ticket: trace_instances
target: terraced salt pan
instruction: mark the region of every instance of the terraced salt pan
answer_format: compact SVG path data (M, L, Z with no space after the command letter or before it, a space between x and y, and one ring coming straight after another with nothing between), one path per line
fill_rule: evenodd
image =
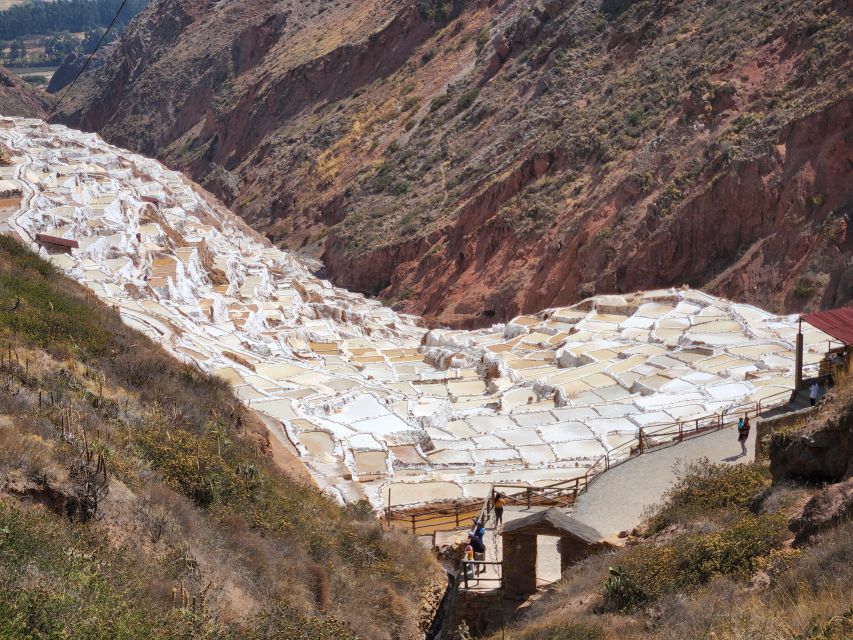
M262 414L275 437L291 439L317 482L347 502L367 497L378 506L387 501L389 487L394 505L483 494L492 481L544 484L581 475L598 456L634 438L640 426L701 416L745 402L777 397L790 388L796 321L688 289L650 291L624 296L600 296L570 307L547 310L476 332L421 328L418 320L314 277L298 259L272 246L179 175L156 162L108 145L95 136L32 120L0 119L0 140L14 152L13 167L2 169L2 177L19 182L25 195L18 210L0 215L0 229L32 245L36 232L77 240L81 247L66 254L39 249L59 269L83 283L120 312L123 319L180 357L224 378L243 401ZM805 363L817 364L830 338L817 330L807 329Z

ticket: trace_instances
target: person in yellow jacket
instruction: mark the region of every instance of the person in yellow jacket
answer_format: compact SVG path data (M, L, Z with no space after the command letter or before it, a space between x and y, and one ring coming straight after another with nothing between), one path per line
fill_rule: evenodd
M496 528L502 524L503 512L506 503L506 499L499 493L495 493L494 502L495 524Z

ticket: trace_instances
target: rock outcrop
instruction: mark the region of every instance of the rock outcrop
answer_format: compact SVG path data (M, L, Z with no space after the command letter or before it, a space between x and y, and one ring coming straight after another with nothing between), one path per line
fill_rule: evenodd
M789 479L801 479L820 482L836 482L853 476L853 415L843 415L829 420L824 426L801 434L775 434L770 441L770 466L774 481Z
M801 515L791 521L788 527L796 534L795 542L799 544L807 542L812 536L853 516L853 477L843 482L834 484L827 487L812 498L806 505Z
M73 52L68 55L58 69L54 72L46 89L49 94L57 93L72 83L74 79L82 69L85 63L87 56L80 53Z
M688 283L781 312L842 305L853 299L853 235L849 232L853 191L853 57L850 50L853 19L843 3L806 1L724 3L610 0L487 1L375 0L354 3L242 0L155 0L79 82L60 115L69 124L99 131L111 142L153 155L190 174L273 241L325 258L328 273L338 284L383 296L401 309L456 326L480 326L544 307L573 303L590 295Z

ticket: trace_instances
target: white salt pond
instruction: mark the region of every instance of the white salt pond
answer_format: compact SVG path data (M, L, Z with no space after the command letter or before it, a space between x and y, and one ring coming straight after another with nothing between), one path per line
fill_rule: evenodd
M639 428L697 418L745 403L782 401L792 385L796 316L779 316L686 288L594 297L569 307L549 309L482 330L424 329L417 318L396 313L377 302L320 281L295 257L274 247L181 176L156 162L107 144L97 136L33 120L0 118L0 141L13 151L12 166L3 169L3 178L21 185L27 196L0 215L0 231L18 237L120 312L124 321L144 332L176 356L226 380L241 400L267 417L267 422L292 441L318 484L344 502L367 498L377 507L482 496L492 482L544 484L577 477L605 452L633 439ZM805 324L806 365L815 368L831 339ZM39 233L77 240L80 248L61 253L33 243Z

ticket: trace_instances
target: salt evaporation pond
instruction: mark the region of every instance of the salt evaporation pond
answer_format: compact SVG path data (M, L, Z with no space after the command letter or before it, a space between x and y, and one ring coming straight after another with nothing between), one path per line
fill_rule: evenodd
M36 233L76 240L80 246L68 253L39 249L60 269L119 310L123 319L181 358L226 379L241 400L265 416L276 438L293 445L319 485L347 502L367 498L379 508L390 499L395 505L483 496L492 482L522 482L539 485L580 476L597 457L633 439L639 428L698 418L742 403L781 398L792 386L796 316L782 317L685 288L595 297L570 307L550 309L480 331L425 330L418 320L314 277L296 257L278 249L181 176L156 162L104 143L98 136L30 120L0 118L0 140L15 153L12 167L0 167L0 179L20 183L25 195L19 206L0 210L0 229L33 246ZM816 366L830 338L806 326L806 366Z

